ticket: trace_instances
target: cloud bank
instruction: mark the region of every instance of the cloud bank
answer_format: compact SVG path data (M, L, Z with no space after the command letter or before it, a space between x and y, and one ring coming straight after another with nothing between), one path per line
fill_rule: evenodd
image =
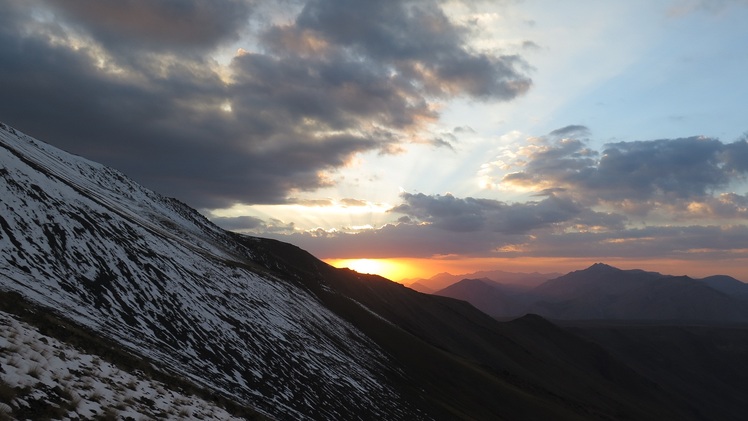
M412 257L421 258L459 256L482 257L516 257L664 259L706 260L741 258L746 251L748 195L728 191L746 181L746 152L748 145L745 138L729 143L703 136L673 139L608 143L598 151L589 146L590 129L576 125L561 128L543 136L532 137L501 153L515 158L494 161L493 175L495 186L526 191L534 200L511 203L491 199L420 193L401 193L401 203L391 208L393 222L383 227L356 234L316 232L296 233L286 238L314 250L322 256L341 258L370 257Z
M331 175L359 152L398 153L410 141L450 147L446 140L430 135L428 127L439 119L438 104L456 97L505 102L523 94L532 85L522 56L483 53L469 46L476 33L450 20L437 0L383 2L328 0L271 4L241 0L199 1L114 1L0 0L0 85L8 101L0 101L0 116L8 123L63 148L117 168L154 189L179 198L198 208L228 207L233 204L284 203L297 193L330 186ZM221 53L238 42L242 50L227 63L220 62ZM299 9L291 19L267 19L280 13L273 8Z

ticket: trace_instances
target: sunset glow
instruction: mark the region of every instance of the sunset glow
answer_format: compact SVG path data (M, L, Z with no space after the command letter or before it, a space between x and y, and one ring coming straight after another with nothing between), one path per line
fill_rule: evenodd
M391 280L407 284L414 279L428 279L440 273L461 274L469 274L474 272L496 270L519 273L530 273L534 272L563 274L590 266L598 261L588 258L524 258L518 259L472 258L463 257L458 259L428 258L352 259L323 259L326 263L339 268L349 268L360 273L380 275ZM705 265L699 261L690 261L659 259L631 259L609 258L605 262L622 269L640 269L674 275L687 275L695 278L710 276L716 273L729 275L742 280L748 278L748 259L737 259L721 261L717 271L710 265Z
M360 259L325 259L327 263L338 268L348 268L363 274L375 274L393 280L398 280L411 277L411 273L415 273L410 265L405 262L402 262L396 259L374 259L362 258Z

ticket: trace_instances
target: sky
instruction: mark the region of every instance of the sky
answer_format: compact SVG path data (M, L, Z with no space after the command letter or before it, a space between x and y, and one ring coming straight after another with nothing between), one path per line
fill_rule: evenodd
M748 122L745 117L748 94L748 2L735 0L590 1L288 0L265 2L246 0L0 0L0 121L62 149L114 167L160 194L180 199L226 229L291 242L332 264L400 279L492 269L526 272L561 272L583 268L595 262L693 276L728 274L748 282Z

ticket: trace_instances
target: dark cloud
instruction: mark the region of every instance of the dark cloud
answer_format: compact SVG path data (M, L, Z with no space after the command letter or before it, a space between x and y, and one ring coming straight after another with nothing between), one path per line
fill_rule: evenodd
M458 126L453 129L453 132L456 133L461 134L466 133L470 134L471 133L476 133L476 131L470 127L468 126Z
M283 58L248 53L236 58L233 64L235 75L232 87L233 108L251 129L257 130L258 134L268 136L293 128L306 132L313 131L335 131L346 130L365 131L372 140L385 145L393 140L390 132L371 127L373 122L394 130L405 130L418 128L418 120L432 120L437 117L426 101L392 83L379 67L329 57L301 58ZM364 149L370 149L377 145L366 145Z
M294 223L285 223L276 219L271 219L267 221L262 219L250 216L239 216L237 217L212 217L211 221L217 225L225 229L239 232L250 233L290 233L294 231Z
M538 44L530 40L526 40L522 42L522 48L526 50L540 50L541 48Z
M302 33L310 33L331 44L342 46L359 58L365 57L397 71L403 77L415 83L429 95L467 95L478 98L512 99L529 88L531 81L524 73L526 66L520 56L491 56L473 51L466 45L471 33L466 28L460 27L449 20L437 2L428 0L377 2L362 0L313 0L307 2L293 29Z
M236 39L241 29L246 26L252 7L251 2L244 0L216 0L207 2L196 0L98 0L94 2L83 0L43 0L58 13L90 33L98 41L110 48L121 50L130 48L155 49L182 49L189 50L213 47L223 41Z
M748 172L748 140L745 138L730 144L725 145L721 158L724 162L727 170L734 171L738 173L744 173Z
M729 259L743 256L748 229L745 225L719 226L649 226L640 228L623 226L625 219L621 215L584 211L577 217L558 227L545 227L536 229L529 233L498 233L490 230L462 231L447 230L434 225L414 223L405 219L398 224L351 234L331 233L320 231L315 233L303 232L271 236L300 246L321 258L385 258L402 257L425 258L450 256L473 257L509 257L629 259L669 259L713 262L718 259ZM607 224L602 230L595 223ZM577 224L584 220L588 224Z
M708 197L716 189L725 187L748 172L747 158L748 148L744 140L726 145L717 139L702 137L609 143L600 154L586 147L587 141L573 136L588 135L587 129L580 126L569 126L552 132L549 136L537 139L535 144L523 149L528 159L521 171L504 175L503 182L541 190L552 188L563 188L586 203L598 201L619 202L625 201L640 202L654 201L666 203L681 200L690 200Z
M692 198L706 195L709 189L726 186L730 179L729 174L725 172L718 153L725 147L719 140L697 137L678 139L620 143L611 144L604 150L595 175L584 181L586 187L598 191L610 189L624 197L644 199L659 195L681 198Z
M440 136L432 138L428 143L435 147L443 147L449 149L453 151L455 150L453 144L458 139L453 135L449 133L445 133Z
M263 227L267 225L263 219L250 216L239 216L237 217L215 217L211 218L212 222L221 227L228 230L240 231L245 230L251 230Z
M281 25L267 23L250 27L256 4L235 0L210 2L184 1L60 1L22 2L0 0L0 87L7 100L0 103L0 118L21 130L70 151L117 168L150 187L200 208L226 207L236 203L286 203L295 194L331 185L331 175L359 152L393 153L402 150L401 143L432 139L435 145L449 146L451 140L430 135L427 126L439 119L436 103L457 96L509 101L530 87L521 57L490 56L470 50L471 32L448 20L437 1L309 1L295 21ZM237 56L223 73L210 55L213 47L223 45L251 29L257 36L246 52ZM52 6L53 14L41 9Z
M426 257L450 255L457 253L464 255L482 256L494 249L509 245L516 241L522 241L527 237L514 235L497 236L495 232L483 231L459 232L438 229L431 226L414 224L401 224L397 225L389 225L376 229L362 231L356 234L330 233L321 230L314 232L298 232L287 235L272 235L270 236L299 246L321 258L359 258L363 256L370 258L405 257Z
M470 198L457 198L449 194L443 196L405 193L401 195L404 203L391 209L391 212L403 214L416 221L426 223L440 229L451 231L467 232L483 230L508 234L520 234L556 223L570 220L582 211L578 205L567 199L551 196L538 202L534 202L507 204L497 200Z
M554 130L550 134L550 136L560 138L572 136L585 136L589 135L590 131L586 126L580 125L570 125Z

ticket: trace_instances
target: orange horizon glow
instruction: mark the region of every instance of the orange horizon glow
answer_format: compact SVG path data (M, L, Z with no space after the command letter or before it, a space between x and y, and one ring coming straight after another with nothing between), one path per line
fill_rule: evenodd
M449 257L451 258L371 258L349 259L323 259L326 263L339 268L349 268L362 274L374 274L398 282L421 278L426 279L445 272L455 275L464 274L487 270L497 270L528 273L532 272L549 273L555 272L563 274L577 270L582 270L597 262L605 263L621 269L640 269L670 275L685 275L696 278L714 275L728 275L744 282L748 282L748 259L738 259L715 262L693 261L669 259L636 260L632 259L608 258L515 258L511 259L491 258Z
M337 268L348 268L363 274L372 274L381 276L394 281L398 281L402 279L409 278L407 274L412 272L412 268L407 263L400 261L404 259L377 259L361 258L359 259L324 259L325 262Z

